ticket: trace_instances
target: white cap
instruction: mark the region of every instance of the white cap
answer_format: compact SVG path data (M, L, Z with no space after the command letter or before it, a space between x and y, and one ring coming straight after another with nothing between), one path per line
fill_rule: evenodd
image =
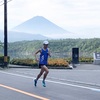
M44 41L43 44L49 44L49 42L48 41Z

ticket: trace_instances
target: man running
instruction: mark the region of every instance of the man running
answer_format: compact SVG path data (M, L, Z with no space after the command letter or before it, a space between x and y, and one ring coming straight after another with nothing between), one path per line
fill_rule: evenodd
M49 42L48 41L44 41L43 44L43 48L39 50L35 53L35 59L38 63L39 61L39 68L41 68L40 72L37 76L37 77L34 81L34 86L37 86L37 82L38 80L42 75L44 72L43 79L42 83L44 87L46 87L45 80L49 72L48 67L47 69L48 60L48 56L50 56L51 58L50 52L48 46ZM38 61L37 57L37 54L40 53L40 57Z

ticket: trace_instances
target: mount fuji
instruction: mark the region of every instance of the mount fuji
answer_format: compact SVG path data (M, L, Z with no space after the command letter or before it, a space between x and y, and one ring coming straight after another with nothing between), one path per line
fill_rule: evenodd
M74 34L68 31L67 31L64 29L55 24L47 19L41 16L37 16L35 17L34 17L24 22L8 31L8 40L9 42L13 42L27 40L39 40L54 39L62 39L74 37L73 34L74 36ZM4 41L4 33L1 29L0 32L0 41Z
M35 34L39 34L50 38L54 38L55 36L55 38L60 37L61 39L62 36L71 34L71 32L69 32L55 24L47 19L41 16L36 16L28 20L17 26L12 29L12 31L21 32ZM66 38L65 36L64 38Z

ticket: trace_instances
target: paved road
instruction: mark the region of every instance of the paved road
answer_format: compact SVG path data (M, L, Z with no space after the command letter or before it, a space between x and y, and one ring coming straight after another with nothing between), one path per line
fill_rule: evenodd
M23 68L25 69L19 68L14 68L2 70L0 70L0 100L100 100L100 70L99 66L95 66L95 69L92 65L78 65L78 67L72 70L57 70L51 69L46 81L47 85L47 87L42 87L41 80L42 82L42 77L38 82L38 86L36 87L33 86L33 79L35 78L39 71L39 69L31 69ZM87 68L86 66L87 66L89 67Z

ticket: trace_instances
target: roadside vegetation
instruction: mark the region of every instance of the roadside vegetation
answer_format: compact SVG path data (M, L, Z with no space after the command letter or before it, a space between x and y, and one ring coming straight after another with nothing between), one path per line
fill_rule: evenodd
M92 63L93 61L93 53L96 52L100 52L100 38L95 38L91 39L67 39L53 40L49 40L50 44L49 45L49 49L50 47L52 57L49 60L49 66L56 66L60 67L62 66L67 67L72 61L71 56L72 58L72 48L79 48L79 62L82 63ZM8 56L10 56L10 64L22 65L29 66L37 66L37 64L34 59L34 53L39 49L42 47L42 42L44 41L40 40L35 40L31 41L22 41L10 43L8 43ZM3 59L3 53L4 49L1 45L0 48L0 57L1 55L0 59L4 60ZM0 44L2 44L1 41Z
M68 67L71 62L71 58L63 58L65 59L61 58L50 58L48 62L48 66L51 67ZM19 65L25 66L29 66L33 67L33 68L38 66L38 63L33 59L12 59L10 62L10 64ZM80 58L79 61L79 63L92 63L93 62L93 58Z

